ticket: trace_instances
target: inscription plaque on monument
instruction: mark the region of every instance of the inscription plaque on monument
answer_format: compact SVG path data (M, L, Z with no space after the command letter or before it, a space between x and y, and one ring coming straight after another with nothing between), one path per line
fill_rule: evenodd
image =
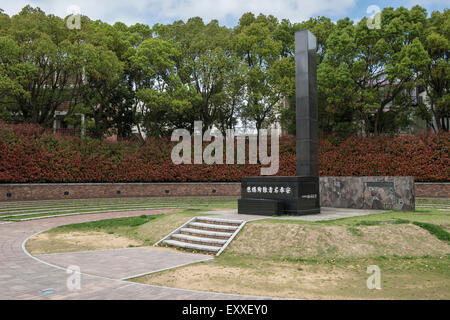
M366 182L366 188L370 188L368 189L375 188L379 188L386 189L386 190L394 192L395 191L393 182Z
M280 214L288 214L293 215L317 213L317 208L319 208L319 187L317 178L313 177L251 177L242 179L241 188L241 195L242 199L238 200L238 213L269 215ZM276 213L272 210L278 210Z
M317 118L318 114L317 105L317 69L316 58L317 42L315 36L308 30L303 30L295 33L296 90L296 134L297 176L289 177L272 177L264 176L243 178L241 184L241 197L238 201L238 213L244 214L271 215L281 214L298 215L320 213L319 183L318 170L318 127Z

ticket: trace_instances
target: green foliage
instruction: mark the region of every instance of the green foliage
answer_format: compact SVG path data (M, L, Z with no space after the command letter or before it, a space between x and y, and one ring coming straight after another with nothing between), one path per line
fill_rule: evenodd
M148 222L161 216L162 215L142 215L140 216L130 217L109 219L75 224L71 224L58 227L52 230L56 232L64 230L65 231L71 230L72 231L76 231L102 229L108 229L122 227L136 227L144 224Z
M274 122L282 97L291 94L295 89L295 65L292 58L285 57L281 57L283 50L283 43L275 37L278 25L278 20L271 15L265 16L261 14L257 17L250 13L243 15L234 31L234 35L233 44L237 54L247 65L246 79L247 91L245 98L246 102L241 109L240 115L245 122L249 121L254 123L257 130Z
M356 24L348 18L334 22L323 16L301 22L281 21L270 15L245 13L234 28L221 27L215 19L207 23L198 17L165 25L156 24L152 28L142 24L128 26L119 22L112 25L81 16L81 29L68 30L65 19L45 13L40 9L26 6L21 12L11 17L0 11L0 118L9 122L29 122L51 127L56 110L63 105L69 110L65 122L76 126L80 125L79 113L86 114L86 130L91 137L101 138L114 134L121 138L132 138L132 127L137 125L141 140L148 136L167 136L175 127L192 130L194 120L202 120L205 128L215 126L222 130L236 126L240 119L245 124L255 125L258 130L279 120L287 133L295 134L295 52L294 33L299 30L308 29L317 36L319 124L321 133L335 133L341 135L394 133L407 129L417 116L436 130L449 130L448 119L450 115L449 68L450 10L428 14L423 7L403 8L386 8L381 12L381 29L369 29L365 18ZM418 104L412 95L419 84L428 94L428 100Z
M428 231L439 239L445 241L450 241L450 233L449 233L440 227L436 225L428 223L418 222L414 222L412 223Z
M363 220L356 223L355 226L371 226L385 224L406 224L410 223L410 221L405 219L397 218L395 219L393 219L381 221L371 221Z
M359 237L363 236L363 232L359 229L355 227L348 227L348 230L354 235L358 237Z
M396 219L391 222L393 224L405 224L409 223L409 220L401 219Z
M418 114L436 131L442 130L449 131L449 124L448 119L450 116L450 94L449 90L450 84L450 65L448 60L450 48L450 10L446 9L443 13L434 11L426 22L426 26L424 34L421 38L422 43L429 56L429 60L421 75L421 79L428 95L428 100L429 108L424 104L419 105L420 108ZM437 120L435 123L431 122L433 116Z
M206 25L200 17L189 19L186 23L179 21L167 26L156 25L154 29L156 36L161 39L172 40L176 43L180 53L175 60L175 70L184 89L183 96L189 101L189 108L182 109L182 114L177 114L177 119L173 121L177 126L192 129L194 120L202 120L205 129L215 124L220 128L226 125L235 123L236 113L240 106L243 86L242 75L246 70L242 69L242 64L232 49L232 33L230 29L220 26L217 21L213 20Z
M323 131L347 134L362 131L376 134L394 132L408 127L411 123L410 117L414 112L411 94L414 87L418 83L417 75L420 75L429 63L430 59L419 38L423 34L426 18L426 13L421 7L415 7L410 10L401 7L397 9L385 8L381 15L382 24L380 29L369 29L365 18L355 25L349 20L340 20L326 41L327 50L323 60L318 69L318 78L320 101L320 113L325 119L321 123Z
M143 102L137 113L144 129L147 135L154 136L160 136L167 135L169 130L173 129L174 125L173 121L184 113L187 113L191 106L189 99L189 89L183 86L176 70L176 62L181 56L180 48L176 46L173 42L155 38L150 38L142 42L137 49L134 55L129 58L134 77L136 88L136 100Z

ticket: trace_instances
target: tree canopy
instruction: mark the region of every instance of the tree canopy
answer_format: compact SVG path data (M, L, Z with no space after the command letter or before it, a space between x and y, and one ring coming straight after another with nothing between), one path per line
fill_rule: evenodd
M81 29L68 29L65 19L44 12L40 9L27 6L11 17L0 11L0 118L6 121L36 123L51 127L56 109L65 104L68 111L67 121L79 121L75 115L81 113L87 115L89 135L100 138L114 133L123 138L130 137L133 125L137 127L143 140L145 136L167 136L175 128L193 129L194 120L202 120L205 130L214 126L223 131L241 122L262 129L278 120L289 133L295 133L295 52L294 35L297 30L308 29L317 36L318 44L319 127L322 133L354 134L394 133L406 129L417 117L426 121L432 130L449 130L450 105L449 86L450 13L448 9L429 14L420 5L412 8L385 8L381 13L381 29L370 29L365 18L356 23L348 18L333 22L327 17L317 17L301 22L281 21L270 15L245 13L234 28L223 27L215 20L206 23L199 17L166 25L157 24L151 27L143 24L128 26L120 22L113 25L81 16ZM419 85L427 92L428 101L418 101L415 94Z

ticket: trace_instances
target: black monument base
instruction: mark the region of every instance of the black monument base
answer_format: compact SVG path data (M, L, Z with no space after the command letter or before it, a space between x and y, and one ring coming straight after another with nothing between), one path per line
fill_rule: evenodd
M241 184L241 199L238 200L238 214L265 215L303 215L320 213L319 182L319 177L272 177L263 176L259 177L253 177L243 178Z

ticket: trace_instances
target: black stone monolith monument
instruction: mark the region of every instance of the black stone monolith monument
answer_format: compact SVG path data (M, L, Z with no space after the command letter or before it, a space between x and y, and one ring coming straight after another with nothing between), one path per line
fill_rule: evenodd
M295 33L296 94L296 138L297 176L288 177L266 176L243 178L241 184L241 197L238 201L238 214L274 215L279 214L298 215L320 213L319 183L318 170L318 121L317 86L317 71L316 56L317 44L316 37L308 30L303 30Z
M296 32L295 37L296 84L296 129L297 173L298 176L309 176L318 177L318 113L317 90L316 38L309 30L305 30Z

